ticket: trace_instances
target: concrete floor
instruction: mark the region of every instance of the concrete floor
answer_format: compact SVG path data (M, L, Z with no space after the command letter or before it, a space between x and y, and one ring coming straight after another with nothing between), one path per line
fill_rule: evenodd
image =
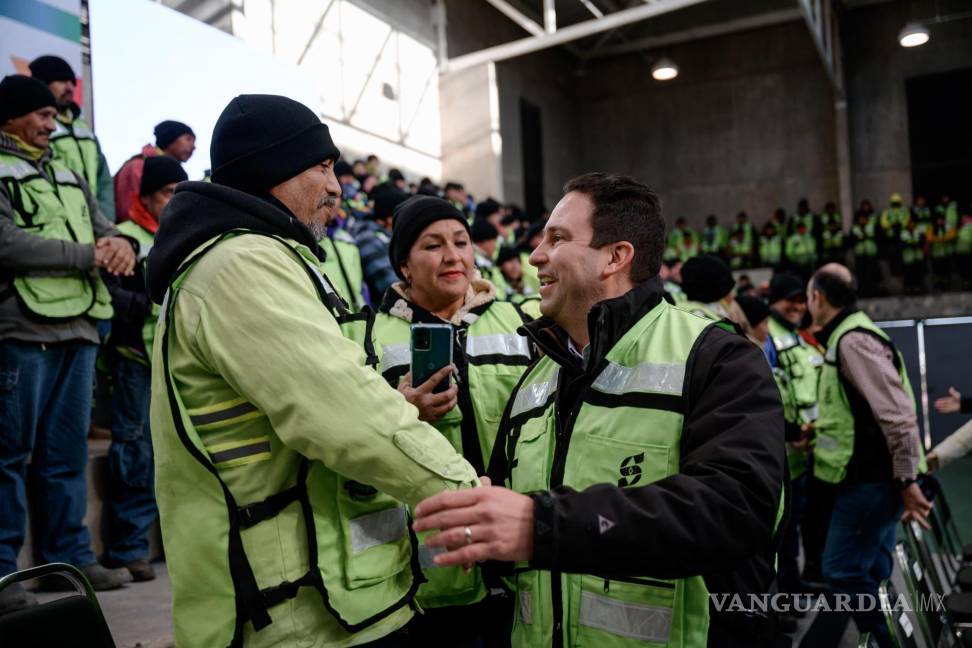
M158 562L153 564L158 577L153 581L138 583L130 583L121 589L97 593L99 602L116 644L117 648L169 648L174 646L171 607L171 587L165 564ZM64 594L38 594L42 602L53 600Z

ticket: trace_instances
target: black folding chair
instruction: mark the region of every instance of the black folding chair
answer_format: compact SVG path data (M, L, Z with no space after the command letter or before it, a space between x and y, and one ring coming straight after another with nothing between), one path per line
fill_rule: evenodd
M918 632L905 612L897 607L899 597L897 592L890 580L885 580L879 587L879 596L881 608L893 643L898 648L918 648L917 636Z
M62 563L53 563L13 573L0 579L0 591L15 583L21 583L41 577L62 577L72 584L76 592L49 602L11 612L0 616L0 645L21 648L53 648L83 646L87 648L115 648L114 642L93 590L84 575L73 566Z

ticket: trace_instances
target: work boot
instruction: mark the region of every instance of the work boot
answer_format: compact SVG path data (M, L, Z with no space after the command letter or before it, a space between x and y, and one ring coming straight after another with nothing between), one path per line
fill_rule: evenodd
M25 589L21 583L14 583L0 592L0 615L39 604L36 597L32 592Z
M108 569L97 563L79 568L95 591L102 591L116 589L133 580L132 575L126 568ZM74 587L67 579L60 576L49 576L41 579L39 590L49 592L74 591Z
M123 566L130 572L134 582L142 582L154 580L156 576L153 568L148 560L143 559L130 562Z

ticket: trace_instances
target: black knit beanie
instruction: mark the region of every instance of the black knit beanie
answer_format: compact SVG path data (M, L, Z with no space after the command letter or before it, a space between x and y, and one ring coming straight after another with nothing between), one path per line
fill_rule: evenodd
M491 240L495 240L499 234L496 227L486 220L475 220L470 229L471 240L475 243Z
M469 233L469 225L464 216L449 202L441 198L419 195L410 197L395 208L393 230L389 248L389 256L393 269L401 279L405 278L400 267L408 257L412 246L424 229L433 223L441 220L452 219L461 223Z
M335 163L334 168L335 175L339 178L343 176L349 175L353 176L354 175L352 166L344 160L340 160Z
M214 183L225 185L257 196L317 164L340 158L340 153L330 137L328 128L309 108L294 100L279 95L241 95L231 100L220 116L214 128L210 151Z
M0 83L0 125L8 120L19 117L48 106L56 108L57 106L55 98L45 83L37 79L22 75L7 75Z
M156 137L156 146L162 149L166 148L180 136L186 134L195 135L191 128L184 123L172 120L166 120L156 125L154 129L154 133Z
M769 288L769 303L772 304L783 299L787 299L801 295L805 295L805 286L802 280L792 273L778 273L772 277Z
M754 327L768 318L770 314L769 307L763 299L756 297L745 295L740 295L736 300L745 315L750 326Z
M372 214L375 219L386 219L392 216L396 207L410 197L400 190L394 185L388 182L377 185L373 190L369 197L374 203Z
M30 63L29 67L32 76L46 84L56 81L76 81L76 76L74 71L68 63L60 57L49 55L39 57Z
M709 303L716 302L724 298L733 290L735 283L730 268L718 257L711 255L699 255L685 262L681 270L682 288L686 296L690 300L702 303Z
M164 155L150 157L145 157L143 172L140 183L139 196L145 196L151 194L174 182L182 182L188 180L187 175L179 162L174 159Z

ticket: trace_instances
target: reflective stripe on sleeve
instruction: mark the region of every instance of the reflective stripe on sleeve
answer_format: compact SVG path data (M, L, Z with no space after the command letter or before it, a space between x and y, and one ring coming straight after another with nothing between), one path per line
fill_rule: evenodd
M220 444L207 447L212 463L218 467L230 467L230 461L233 466L242 465L256 461L270 459L271 445L269 438L265 436L257 438Z
M59 184L65 184L78 185L78 181L75 175L70 170L64 169L56 169L54 172L54 179Z
M515 333L500 333L496 334L468 337L466 349L468 355L473 357L480 356L520 356L530 359L529 343L526 338Z
M219 427L234 422L240 422L261 416L262 412L254 405L242 397L210 406L188 410L190 421L194 427Z
M382 346L382 356L381 371L383 372L394 367L409 365L411 360L411 352L409 344L395 344Z

